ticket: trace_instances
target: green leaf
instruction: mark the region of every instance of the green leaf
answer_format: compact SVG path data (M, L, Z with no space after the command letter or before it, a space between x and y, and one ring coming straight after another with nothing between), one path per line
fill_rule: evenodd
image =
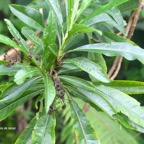
M39 47L40 50L40 47L43 51L44 49L43 41L39 38L37 37L35 32L27 27L23 27L22 30L22 34L29 40Z
M46 75L48 74L45 74L44 78L43 81L44 79L45 88L44 92L45 102L45 110L47 114L48 111L50 106L53 102L56 95L55 87L54 86L53 82L50 78L50 77Z
M16 43L9 38L5 36L0 34L0 42L4 44L8 45L12 47L17 48L19 47Z
M10 67L6 66L7 65L5 62L4 64L0 64L0 75L6 75L10 76L15 75L18 70L23 68L28 66L25 65L23 64L16 63Z
M26 43L24 39L22 38L20 34L14 26L9 20L5 19L5 21L7 25L10 32L15 39L18 40L19 44L20 42L19 47L24 53L27 53L29 51L29 47Z
M139 5L139 1L137 0L130 0L125 3L123 3L123 4L118 6L118 8L121 9L119 10L123 12L128 11L135 10Z
M102 144L127 144L129 143L134 144L138 144L138 143L135 138L135 137L130 134L131 130L130 132L126 130L122 127L121 129L120 126L120 125L107 116L104 112L98 112L93 108L91 106L86 114L86 115L88 119L92 125L92 126L97 132L98 137L100 140Z
M20 19L22 21L29 26L38 30L39 30L43 31L44 27L43 29L44 24L43 19L41 13L37 10L33 8L31 8L27 6L24 6L12 4L11 3L10 8L14 15Z
M95 88L97 92L107 100L115 110L117 113L121 113L125 115L132 121L138 125L142 126L144 129L144 111L141 106L140 108L140 103L131 97L120 91L113 88L111 88L106 86L100 85L101 86L96 86Z
M109 101L108 101L102 96L98 93L97 93L94 91L89 91L85 89L81 88L77 88L78 91L91 102L95 105L97 106L111 117L115 114L116 114L116 112L110 104Z
M81 69L80 69L76 66L72 64L62 64L62 65L59 70L58 73L59 74L65 74L77 72L82 71Z
M78 33L83 33L96 32L101 35L102 35L102 32L96 29L94 29L82 24L74 24L72 28L69 32L69 36L72 36Z
M99 23L104 24L105 24L105 23L109 25L109 27L107 28L113 27L120 31L124 33L124 30L120 27L118 23L116 23L116 22L110 15L106 13L103 13L99 15L92 18L84 23L85 25L89 27L93 27L99 24Z
M14 77L14 80L18 86L19 85L21 84L28 78L30 78L34 76L39 74L40 76L41 73L39 69L37 68L24 68L20 70L19 70Z
M81 51L92 52L105 54L107 56L118 56L120 55L124 57L129 60L133 60L137 59L138 60L142 63L144 64L144 50L137 46L134 46L128 43L122 42L117 42L115 43L116 42L109 44L104 43L98 44L91 44L83 46L80 47L70 51L69 52L77 51Z
M88 55L88 59L96 63L101 66L102 70L106 75L107 73L107 68L106 63L102 55L101 54L93 53L89 52ZM96 82L97 81L93 76L89 75L92 82Z
M137 44L130 40L122 36L118 35L114 33L108 32L103 32L104 36L105 36L113 41L118 42L127 42L135 46L137 46Z
M45 45L44 50L44 54L42 58L43 59L42 62L43 60L43 65L49 69L51 66L55 64L56 58L58 51L57 45L55 43L56 39L57 27L57 21L55 16L53 12L54 11L50 11L48 19L48 24L44 30L43 39L43 41Z
M48 19L48 24L44 30L43 36L43 40L46 46L47 48L47 46L52 44L55 43L57 30L57 21L55 15L53 11L50 11Z
M97 106L104 111L110 116L114 115L115 113L114 109L112 107L109 103L109 102L104 99L106 98L104 98L100 95L99 95L95 92L95 88L93 87L92 83L89 82L85 80L71 76L59 76L60 80L65 84L68 84L68 86L66 86L68 91L70 91L72 95L73 95L82 99L85 97L88 100L92 103ZM83 97L78 97L81 95L83 95ZM69 86L72 85L74 86Z
M89 143L95 144L99 144L99 141L97 140L95 132L87 120L84 114L80 109L77 104L78 103L76 103L73 101L71 101L71 104L72 116L74 120L74 125L75 133L77 141L77 143L84 144L91 144Z
M68 83L70 85L71 84L75 86L80 87L84 89L90 90L94 90L94 88L93 84L88 81L87 81L83 79L72 76L69 76L65 75L63 76L59 76L59 77L64 83Z
M82 1L82 2L76 14L76 19L78 19L82 13L92 2L92 0L86 0Z
M62 27L63 23L63 19L60 7L58 0L45 0L45 1L48 5L49 6L50 6L53 11L54 12L61 27Z
M19 106L23 104L30 99L37 95L41 93L41 90L38 90L29 94L25 94L23 95L18 99L11 102L5 102L7 103L1 102L0 103L0 121L4 120L7 116L8 116Z
M75 65L79 68L81 69L89 74L90 74L98 80L104 82L108 83L109 81L109 80L106 74L103 73L105 72L103 72L101 67L97 64L93 62L86 58L82 57L77 57L79 58L68 59L63 62L66 63L71 63Z
M55 130L56 120L54 116L52 115L42 114L44 115L40 115L40 117L38 119L34 128L34 130L32 134L32 140L31 144L47 144L45 143L55 144Z
M125 31L124 20L121 13L117 7L115 7L113 8L107 12L116 22L118 26L117 30L118 29L119 29L121 33L122 32L124 35L125 33Z
M72 28L74 23L75 23L77 11L78 11L80 0L66 0L66 8L67 20L67 24L68 30L72 30L70 29Z
M103 84L105 85L119 90L127 94L144 94L144 82L135 81L123 80L115 80L113 81L112 81L108 84Z
M28 142L30 138L31 140L31 135L34 127L36 123L36 117L34 117L28 125L21 134L16 141L15 144L26 144L27 142L27 140Z
M3 103L6 102L10 102L20 97L28 88L36 83L38 78L40 77L35 77L33 78L28 79L25 83L24 83L20 85L14 85L16 84L9 86L11 87L9 87L2 93L0 103L3 102Z
M117 6L129 0L114 0L112 1L107 4L103 6L101 6L98 8L84 19L80 22L83 23L87 21L93 17L102 13L103 13L108 10L112 9L112 8Z

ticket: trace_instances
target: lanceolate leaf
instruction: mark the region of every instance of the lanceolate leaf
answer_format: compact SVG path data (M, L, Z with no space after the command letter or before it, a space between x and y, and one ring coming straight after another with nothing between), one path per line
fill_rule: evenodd
M114 7L114 8L108 11L107 13L111 16L112 16L112 17L116 22L118 26L118 28L124 35L125 33L124 20L120 11L118 8Z
M92 0L86 0L82 1L82 2L79 9L78 8L76 19L80 18L79 17L86 8L91 4Z
M82 98L78 96L80 95L78 94L82 95L92 103L97 106L105 112L110 116L114 115L116 113L108 101L100 95L98 95L95 91L95 89L91 83L85 80L78 78L70 76L60 76L60 78L64 84L73 85L73 86L68 87L68 91L72 91L72 94L77 97Z
M3 43L12 47L18 48L19 46L13 41L9 38L5 36L0 34L0 43Z
M48 23L45 29L44 28L43 38L44 36L43 40L46 46L47 49L48 45L55 43L57 30L57 21L55 15L53 11L50 11L48 19Z
M135 138L135 137L128 132L123 128L124 127L120 128L120 125L108 117L105 113L96 111L96 110L91 107L90 107L87 113L86 114L86 115L88 119L91 123L93 127L97 132L97 134L102 144L127 144L129 143L134 144L138 144Z
M27 53L29 49L29 47L26 43L24 39L22 38L20 34L14 26L9 20L5 19L5 21L7 25L9 30L12 35L16 40L16 42L17 40L19 44L20 42L20 47L19 48L25 53Z
M45 88L44 92L45 102L45 110L47 114L48 111L50 106L53 102L56 95L55 87L54 86L53 81L49 78L50 77L46 75L48 74L45 74L44 79Z
M96 137L96 135L93 129L87 120L84 114L80 109L77 104L78 103L76 103L73 101L71 101L71 104L72 116L74 120L74 125L75 133L77 141L76 143L83 144L99 144L99 142Z
M52 115L42 114L38 119L34 128L34 130L32 134L32 140L31 144L47 144L45 143L55 144L55 130L56 120L54 116Z
M45 0L46 3L51 7L57 18L61 27L62 27L63 21L62 12L61 14L60 6L58 0Z
M95 16L105 12L105 11L110 10L110 9L119 5L129 0L114 0L112 1L107 4L103 6L101 6L92 13L85 18L85 19L80 22L83 23Z
M107 73L107 68L106 63L102 55L102 54L97 53L93 53L89 52L88 55L88 59L100 65L102 69L102 70L106 75ZM89 75L92 82L96 82L97 81L93 76Z
M77 88L78 91L89 100L94 104L104 111L106 113L111 117L116 113L116 112L110 104L109 101L108 102L105 98L93 91L89 91L82 88Z
M27 79L25 78L31 78L32 76L39 75L41 74L40 70L37 68L24 68L20 70L19 70L14 77L14 82L15 80L16 84L20 85L21 84Z
M36 117L34 117L25 129L18 138L15 143L16 144L26 144L29 139L31 139L31 135L34 127L36 123Z
M97 64L91 61L86 58L82 57L78 57L78 58L69 59L65 60L65 63L71 63L75 65L79 68L88 73L89 74L90 74L98 80L103 82L108 83L109 81L106 75L102 70L102 68Z
M113 88L111 88L106 86L100 85L102 86L96 86L96 91L108 101L115 110L117 113L121 113L127 116L130 120L139 125L143 127L144 127L144 110L140 107L140 103L136 101L136 100L120 91Z
M5 102L7 103L1 102L0 103L0 121L4 120L7 116L8 116L19 106L23 104L30 99L37 95L41 93L41 90L38 90L29 94L25 94L20 98L11 102Z
M0 103L3 102L3 103L6 102L10 102L16 99L22 95L30 86L34 85L37 81L38 77L34 77L34 78L29 79L24 83L20 85L15 85L15 84L9 87L2 93Z
M64 75L65 76L59 76L59 77L63 82L64 80L64 83L72 84L72 85L76 86L89 90L94 90L94 88L93 84L88 81L84 80L83 79L72 76L68 76Z
M72 28L69 32L69 36L72 36L78 33L83 33L96 32L101 35L102 35L102 32L98 30L94 29L82 24L74 24Z
M8 64L6 63L2 64L0 64L0 75L9 75L7 76L15 75L17 71L25 67L28 67L23 64L19 64L17 63L11 66L12 67L5 66Z
M44 49L43 41L39 38L37 36L35 32L27 27L23 27L22 30L22 34L29 40L39 47L40 50L40 47L43 51Z
M108 32L103 32L104 36L105 36L115 42L126 42L131 44L137 46L136 43L135 43L132 41L122 36L118 35L114 33Z
M116 80L112 81L108 84L104 84L104 85L112 87L117 89L127 94L144 94L144 82L135 81L121 80Z
M144 64L144 50L137 46L134 46L128 43L122 42L117 42L115 43L116 42L109 44L104 43L98 44L91 44L83 46L80 47L73 50L71 50L71 52L74 51L84 51L89 52L100 53L104 54L108 56L116 56L120 55L124 57L129 60L132 60L137 59L142 63Z
M43 25L44 27L43 19L41 13L37 10L36 9L25 6L11 4L10 7L10 8L14 15L20 19L22 21L31 27L36 29L38 30L42 30L43 32Z

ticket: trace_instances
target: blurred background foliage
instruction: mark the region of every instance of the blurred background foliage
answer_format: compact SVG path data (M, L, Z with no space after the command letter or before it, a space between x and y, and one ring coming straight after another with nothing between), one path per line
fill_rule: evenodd
M122 141L118 141L114 144L124 144L124 139L125 133L129 133L132 137L134 137L136 141L135 142L131 142L130 137L129 139L130 143L139 144L143 144L144 142L144 136L143 134L127 130L119 132L115 136L115 129L120 129L120 125L115 123L111 120L104 114L100 112L93 111L92 107L88 116L91 119L98 121L96 125L95 126L96 129L101 129L98 133L101 140L102 140L102 144L111 144L105 142L105 138L107 138L103 135L103 131L107 131L108 135L109 135L109 139L114 139L118 134ZM27 5L31 3L32 2L36 3L41 1L43 0L34 0L36 1L28 0L0 0L0 33L4 35L9 35L7 36L11 37L4 21L4 18L11 20L14 25L20 30L21 28L24 24L15 17L10 11L8 5L12 3L14 4ZM56 116L60 118L59 119L56 131L57 139L57 143L60 144L71 144L73 143L72 139L73 135L72 130L70 118L70 115L67 115L67 117L65 117L66 113L68 114L68 107L67 109ZM126 60L123 60L122 66L120 71L116 79L133 80L144 81L144 68L142 64L137 61L130 62ZM140 18L132 39L135 43L137 43L140 47L144 48L144 8L141 12ZM14 142L19 134L20 133L16 130L2 130L0 129L0 144L7 144L14 143ZM138 0L128 0L130 1L125 4L121 5L119 8L121 11L126 21L128 20L131 12L133 10L138 6ZM17 112L15 112L5 120L1 122L0 123L0 128L2 127L17 127ZM25 110L22 114L28 121L32 118L33 112L28 110ZM144 103L144 96L142 95L133 95L134 98L138 100L141 104L143 107ZM108 69L109 70L115 58L111 58L105 57ZM3 54L6 50L10 49L4 45L0 44L0 54ZM0 83L6 83L8 79L8 77L0 77ZM104 4L112 0L96 0L97 3ZM81 40L80 38L80 43L85 43L86 40L83 36ZM102 128L99 123L100 122L101 122L102 120L103 126ZM72 137L71 137L67 134L68 132L68 130L70 135L70 132ZM34 5L32 6L38 7L38 5ZM78 102L81 104L82 106L82 102ZM67 126L65 125L67 122ZM92 113L94 114L89 114Z

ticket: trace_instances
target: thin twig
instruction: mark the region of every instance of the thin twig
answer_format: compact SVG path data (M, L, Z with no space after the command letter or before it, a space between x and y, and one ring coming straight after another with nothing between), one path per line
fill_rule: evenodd
M117 56L115 59L113 64L111 68L108 73L108 75L110 78L116 69L118 64L119 58L121 56Z
M110 78L112 80L116 79L115 78L118 74L120 70L122 61L123 59L124 58L120 56L118 61L117 68L114 73Z

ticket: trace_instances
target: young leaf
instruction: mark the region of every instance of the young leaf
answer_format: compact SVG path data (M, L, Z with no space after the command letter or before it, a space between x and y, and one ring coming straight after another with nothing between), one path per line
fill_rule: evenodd
M42 58L43 64L45 67L49 69L55 62L56 60L57 52L58 50L56 45L55 44L57 29L57 21L53 11L50 11L48 19L48 24L44 30L43 37L43 41L45 45L44 50L44 54Z
M142 63L144 64L144 50L137 46L134 46L128 43L122 42L113 42L115 43L108 44L104 43L98 44L91 44L83 46L80 47L70 51L69 52L77 51L81 51L92 52L105 54L107 56L118 56L120 55L124 57L129 60L133 60L137 59L138 60Z
M112 9L112 8L117 6L129 0L114 0L112 1L107 4L103 6L101 6L89 15L84 19L80 22L83 23L87 21L93 17L105 12L106 11Z
M45 102L45 110L47 114L48 111L50 106L53 102L56 95L55 87L54 86L53 81L49 78L50 77L46 75L48 74L45 74L44 78L43 81L44 79L45 88L44 92Z
M14 26L9 20L5 19L5 21L7 25L10 32L15 39L20 43L20 47L19 48L25 53L27 53L29 51L29 47L26 43L24 39L22 38L20 34Z
M14 75L14 80L18 86L19 85L21 84L28 78L30 78L36 75L40 75L41 73L39 69L37 68L25 68L23 69L22 69L18 71L17 72L15 76Z
M86 58L82 57L77 57L79 58L68 59L63 62L66 63L71 63L75 65L79 68L81 69L89 74L90 74L98 80L103 82L108 83L109 81L109 80L106 74L103 73L105 72L103 72L101 67L97 64L91 61Z
M14 85L16 84L9 86L11 87L9 87L3 92L1 96L0 103L3 102L3 103L6 102L10 102L20 97L28 88L36 83L38 78L40 77L35 77L30 79L29 79L24 83L20 85Z
M32 139L31 144L47 144L45 143L55 144L55 130L56 120L54 116L53 115L41 114L37 121L32 134Z
M99 85L101 86L96 86L96 91L108 101L115 110L117 113L121 113L127 116L130 120L139 125L143 127L144 127L144 110L140 107L140 103L136 101L136 100L122 92L113 88L107 87L108 86Z
M80 1L81 0L66 0L66 7L67 21L68 30L72 30L70 29L72 28L75 21L76 16Z
M43 19L41 13L37 10L33 8L31 8L27 6L24 6L12 4L11 3L10 8L14 15L20 19L22 21L29 26L38 30L39 30L43 31L44 27L43 29L44 24Z
M22 132L16 141L15 144L26 144L27 142L31 137L32 132L34 127L36 123L36 117L34 117L30 122L23 132Z
M80 6L80 7L77 12L76 19L78 19L84 10L91 4L92 0L86 0L82 1L82 2Z
M45 1L48 5L48 7L49 5L55 14L58 20L61 27L62 27L63 23L63 19L62 14L60 8L60 6L58 0L45 0Z
M4 120L7 116L8 116L19 106L23 104L30 99L37 95L41 93L41 90L38 90L29 94L25 94L23 95L18 99L11 102L5 102L7 103L1 102L0 103L0 121Z
M95 132L87 120L84 114L80 109L77 104L78 103L76 103L73 101L71 101L71 104L72 116L74 120L74 125L75 133L77 141L76 143L87 144L91 144L89 143L95 144L99 144L99 141L97 140Z
M2 43L10 46L15 48L19 48L19 46L13 41L9 38L5 36L0 34L0 43Z

